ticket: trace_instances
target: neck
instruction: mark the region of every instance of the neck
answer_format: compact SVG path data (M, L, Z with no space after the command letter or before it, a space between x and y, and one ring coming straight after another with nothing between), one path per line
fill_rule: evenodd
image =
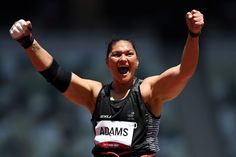
M125 93L132 87L135 82L136 78L134 78L129 81L125 83L122 83L117 81L113 81L112 84L112 91L116 93Z

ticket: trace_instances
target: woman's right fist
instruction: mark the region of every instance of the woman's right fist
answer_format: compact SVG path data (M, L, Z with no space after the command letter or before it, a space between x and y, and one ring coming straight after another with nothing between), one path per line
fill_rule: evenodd
M32 26L30 21L26 21L22 19L21 19L17 21L16 21L12 26L9 31L12 38L17 41L25 48L27 48L31 46L34 40L32 36Z

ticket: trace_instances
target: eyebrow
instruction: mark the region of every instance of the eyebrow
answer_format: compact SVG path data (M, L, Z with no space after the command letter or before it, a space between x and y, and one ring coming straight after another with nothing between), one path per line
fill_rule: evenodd
M116 50L118 51L111 51L111 53L126 53L133 52L134 54L135 50L128 50L124 51L120 50L122 51Z

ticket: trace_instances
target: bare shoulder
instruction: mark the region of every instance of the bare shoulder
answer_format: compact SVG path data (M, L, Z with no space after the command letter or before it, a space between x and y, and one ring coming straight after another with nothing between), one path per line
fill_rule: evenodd
M87 79L87 81L90 85L91 86L94 97L97 97L99 93L103 86L103 84L101 82L94 80Z
M153 84L159 80L160 79L160 75L154 75L156 76L147 77L147 78L143 80L142 84L140 86L140 91L147 108L156 116L160 116L161 112L161 102L158 98L158 93L155 93L154 90L155 90Z
M90 91L95 91L93 92L99 91L102 87L102 83L100 82L95 80L87 79L80 77L77 75L73 73L72 76L71 84L73 85L73 84L77 86L77 87L84 88Z
M89 110L92 114L93 113L96 105L97 98L99 94L101 89L102 89L103 85L101 82L95 80L85 79L85 81L90 87L90 92L91 94L89 98L88 99L90 100L88 104L89 104Z
M64 94L67 98L76 104L78 104L84 106L89 109L90 112L92 112L94 108L96 101L98 95L102 87L102 83L98 81L87 79L82 78L77 75L73 73L72 76L72 78L69 87L65 93Z
M140 91L143 98L145 102L145 103L149 102L152 96L152 86L156 79L157 81L159 77L159 75L154 75L156 76L152 76L145 78L140 86Z

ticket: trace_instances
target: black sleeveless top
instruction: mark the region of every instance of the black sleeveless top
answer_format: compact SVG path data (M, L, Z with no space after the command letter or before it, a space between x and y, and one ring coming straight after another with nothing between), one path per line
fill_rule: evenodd
M110 100L110 96L111 84L104 85L100 92L98 96L96 105L95 110L92 116L91 123L92 121L95 136L94 140L95 146L91 152L96 156L102 156L98 154L100 154L103 152L114 152L118 154L127 154L125 156L139 156L145 154L154 154L159 151L158 140L158 136L160 121L160 117L156 117L150 112L149 112L144 103L141 95L139 87L142 81L137 78L133 86L130 90L128 95L123 99L118 101L114 101Z

